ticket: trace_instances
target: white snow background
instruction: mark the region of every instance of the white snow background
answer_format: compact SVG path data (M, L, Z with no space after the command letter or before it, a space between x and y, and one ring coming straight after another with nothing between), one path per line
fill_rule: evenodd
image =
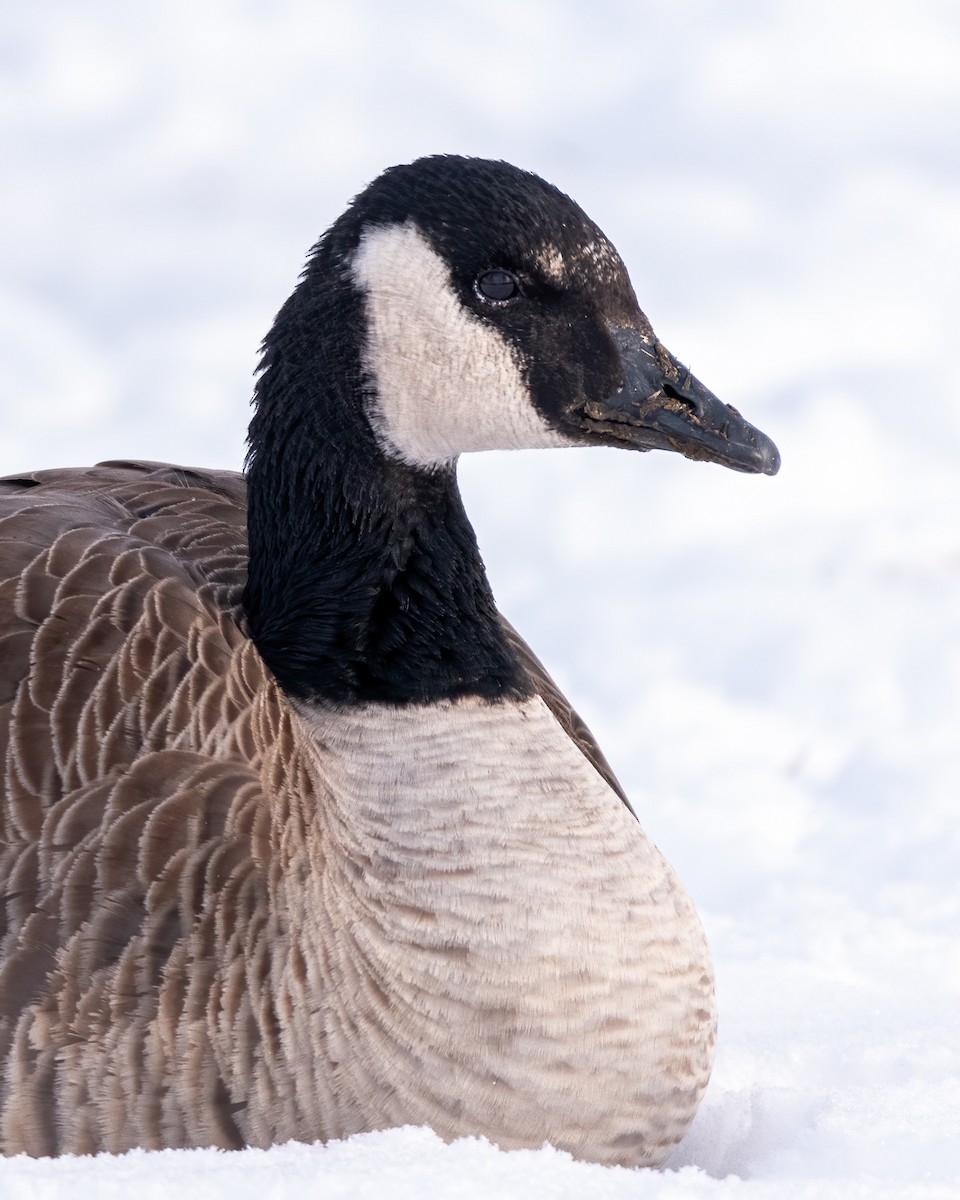
M960 6L951 0L519 0L314 3L301 0L172 0L149 6L106 0L43 0L5 7L0 38L0 472L133 456L239 468L258 341L295 281L306 250L352 195L387 165L439 150L505 158L543 174L576 198L619 247L658 335L705 383L778 441L784 465L777 479L747 477L669 456L600 451L477 456L461 463L462 484L501 606L532 643L597 734L651 835L678 869L698 903L716 958L721 1026L717 1069L697 1120L666 1172L608 1170L547 1150L506 1154L474 1139L446 1146L426 1130L389 1131L326 1146L0 1163L0 1196L15 1198L480 1197L955 1197L960 1195L960 366Z

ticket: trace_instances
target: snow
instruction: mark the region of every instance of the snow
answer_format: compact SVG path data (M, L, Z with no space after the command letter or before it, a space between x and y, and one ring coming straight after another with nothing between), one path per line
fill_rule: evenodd
M477 456L462 463L461 479L500 604L548 664L597 735L649 830L695 895L716 957L722 1034L714 1078L695 1124L665 1172L620 1171L576 1162L551 1149L507 1154L474 1139L446 1146L427 1130L394 1130L327 1146L0 1163L3 1197L217 1196L682 1197L941 1197L960 1195L960 368L955 350L960 304L960 11L948 0L593 1L497 0L471 4L230 0L131 7L109 0L12 8L0 34L0 257L0 472L132 456L239 467L256 347L318 233L381 167L440 149L506 158L541 173L574 195L618 246L659 335L709 386L777 440L785 463L776 480L745 477L665 456L575 452Z

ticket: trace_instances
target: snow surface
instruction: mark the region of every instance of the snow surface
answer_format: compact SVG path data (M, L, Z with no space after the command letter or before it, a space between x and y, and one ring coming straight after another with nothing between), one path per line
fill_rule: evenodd
M950 0L648 0L310 3L306 0L169 0L165 5L51 1L8 7L0 34L0 414L0 472L129 456L239 467L256 345L297 276L305 251L352 194L387 165L441 149L510 159L569 190L617 244L660 336L710 387L776 438L785 464L776 480L745 477L666 456L587 452L478 456L462 464L462 482L501 605L536 648L596 732L649 830L696 897L715 953L722 1025L718 1064L699 1117L666 1172L630 1172L580 1164L552 1150L506 1154L476 1140L445 1146L426 1130L389 1131L330 1146L0 1163L2 1197L409 1197L935 1197L960 1195L960 403L960 160L960 7Z

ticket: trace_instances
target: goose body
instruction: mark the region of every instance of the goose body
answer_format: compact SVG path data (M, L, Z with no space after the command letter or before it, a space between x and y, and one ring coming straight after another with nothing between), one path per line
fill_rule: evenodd
M301 282L265 341L247 476L135 462L28 474L0 481L0 1143L5 1153L51 1154L146 1147L238 1146L330 1138L407 1123L429 1124L445 1137L479 1133L508 1148L553 1143L586 1160L659 1164L687 1129L709 1076L716 1026L710 956L691 900L637 821L599 748L521 639L497 613L454 479L457 455L482 448L602 444L670 448L745 470L775 472L774 446L687 374L654 338L614 249L574 203L538 178L497 162L439 157L389 171L367 189L315 247Z

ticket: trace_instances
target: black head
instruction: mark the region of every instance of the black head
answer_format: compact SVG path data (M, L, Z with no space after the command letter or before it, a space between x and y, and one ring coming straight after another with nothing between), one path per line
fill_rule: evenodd
M365 299L364 363L369 417L382 440L403 459L424 466L451 460L463 450L565 444L614 444L638 449L667 448L743 470L773 473L779 462L772 444L702 386L660 345L638 303L625 267L607 237L570 198L538 177L501 162L438 155L387 171L357 198L335 231L346 237L342 257Z

